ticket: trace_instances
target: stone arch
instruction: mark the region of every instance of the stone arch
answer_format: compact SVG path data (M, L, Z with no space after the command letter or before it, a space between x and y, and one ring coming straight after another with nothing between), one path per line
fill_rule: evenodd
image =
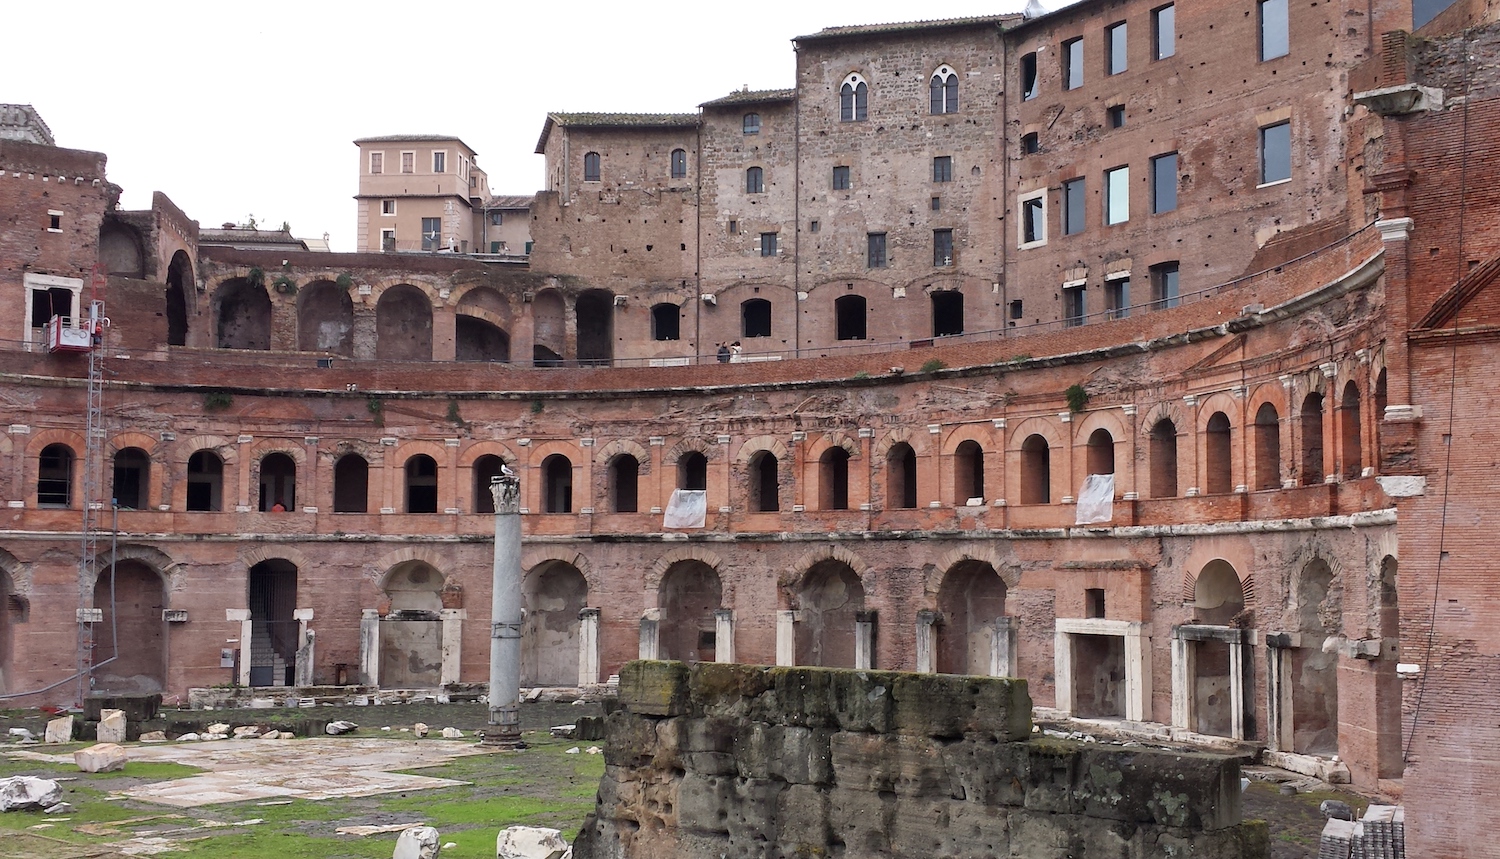
M711 441L697 438L681 438L669 448L663 458L665 463L675 464L686 454L695 452L701 454L710 462L716 461L723 446Z
M823 561L830 560L838 561L850 567L863 582L873 583L873 568L856 554L840 545L824 545L807 551L795 562L780 574L778 584L782 590L793 589L804 581L813 566Z
M633 440L625 439L617 439L595 449L594 461L597 465L605 465L615 456L622 453L634 456L641 465L642 474L649 473L650 455L646 449Z
M1229 562L1221 558L1216 558L1206 563L1195 575L1189 570L1190 583L1185 580L1184 602L1194 607L1202 622L1211 625L1231 625L1231 621L1242 612L1252 610L1254 606L1251 581L1248 575L1243 575Z
M392 571L401 566L413 562L419 562L440 570L451 563L452 558L443 554L433 547L423 546L410 546L390 551L366 565L366 576L374 584L377 589L383 591L387 589L388 579Z
M179 249L173 255L169 264L165 285L164 301L167 324L168 346L186 346L191 317L196 313L197 292L192 260L185 250Z
M156 437L135 431L124 431L111 436L105 446L105 454L107 459L125 448L139 448L154 458L159 441Z
M724 563L722 557L702 546L690 545L675 548L661 555L646 572L643 585L648 595L659 592L664 577L668 569L677 564L687 561L699 562L711 568L717 573L722 574Z
M376 359L381 360L414 361L431 361L433 354L433 309L435 302L427 290L406 281L382 289L376 299Z
M106 693L161 693L166 685L167 654L164 610L168 604L169 589L162 573L152 564L136 558L124 558L117 554L113 560L101 564L92 587L92 606L100 612L102 619L96 630L91 649L91 679L96 689Z
M851 668L855 666L856 654L857 625L864 610L869 589L865 578L843 559L826 557L807 567L789 596L789 600L801 616L795 627L795 662L805 665Z
M479 457L487 455L495 455L511 466L516 467L520 461L518 456L505 443L495 440L475 441L462 450L458 459L458 467L472 467L474 463Z
M132 227L107 216L101 227L98 242L98 258L108 275L122 278L145 279L147 262L144 245L140 232Z
M859 458L861 453L860 446L856 440L852 439L842 432L833 432L825 434L808 448L806 456L809 461L815 460L821 457L824 452L835 447L842 448L849 456L850 460Z
M327 279L316 279L299 289L296 299L298 351L329 352L346 357L353 357L354 314L353 301L349 289Z
M240 561L247 569L267 561L281 561L291 564L299 570L309 569L314 566L310 559L304 554L292 546L278 544L267 546L259 546L248 550L240 555Z
M578 566L565 560L547 559L525 569L521 584L525 613L522 630L521 655L521 684L531 686L574 686L580 681L580 612L588 605L589 587L587 577Z
M1021 572L1019 565L1013 562L1007 562L998 552L991 548L972 546L962 546L947 551L933 561L928 586L929 594L937 594L944 584L948 573L957 565L967 562L975 562L987 564L995 570L1009 590L1020 586Z
M397 446L387 458L387 464L393 467L403 467L410 457L420 454L424 454L432 458L440 464L446 461L446 449L442 444L428 440L416 439L406 441Z
M988 561L966 558L946 568L936 595L936 602L944 621L938 631L936 670L941 673L986 675L990 673L997 621L1006 616L1006 600L1009 589L997 567Z
M784 443L772 436L757 436L745 440L740 447L735 457L735 462L741 465L746 465L754 455L762 451L767 451L776 457L778 461L784 463L788 461L789 451Z
M544 563L555 561L569 565L577 569L584 577L591 592L601 586L599 578L587 556L580 552L571 551L563 547L543 546L523 549L522 560L522 571L529 571Z
M511 310L509 302L494 288L480 284L471 284L456 290L448 297L455 310L455 356L458 361L490 361L507 362L511 360Z
M1040 435L1046 439L1050 449L1059 449L1065 444L1064 439L1054 420L1038 416L1023 418L1008 430L1008 446L1011 451L1020 451L1026 437L1033 435Z
M246 276L242 275L222 280L214 290L212 303L215 322L215 344L216 348L266 351L271 348L272 304L264 282L255 285Z
M931 434L925 431L917 431L907 427L895 427L877 439L872 448L872 454L877 462L884 462L891 448L897 444L907 444L920 456L927 454L931 443Z
M182 562L177 561L161 550L144 544L124 543L115 547L113 551L116 562L134 561L150 569L160 578L166 595L185 587L187 569ZM88 576L87 587L92 588L98 585L100 575L111 565L111 552L107 549L97 553L87 566Z
M725 605L722 580L717 566L698 559L681 559L669 565L661 575L656 600L660 614L658 644L661 658L689 662L714 660L718 650L716 635L716 612Z

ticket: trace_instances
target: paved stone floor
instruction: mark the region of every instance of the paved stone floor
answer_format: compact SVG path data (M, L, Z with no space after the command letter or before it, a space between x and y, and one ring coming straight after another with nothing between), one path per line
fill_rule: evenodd
M254 800L293 798L313 800L362 796L454 786L464 782L393 772L443 764L458 757L491 752L473 741L411 740L376 738L312 738L293 741L273 740L234 740L130 746L131 762L172 762L209 770L199 775L135 787L123 792L134 799L181 808ZM14 757L69 764L73 757L26 751L11 753Z

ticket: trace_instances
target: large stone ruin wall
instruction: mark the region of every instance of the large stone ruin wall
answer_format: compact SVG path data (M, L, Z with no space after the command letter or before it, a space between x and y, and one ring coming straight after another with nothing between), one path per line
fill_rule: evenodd
M574 845L576 859L668 859L672 857L1025 857L1031 859L1202 857L1245 859L1269 855L1266 825L1242 821L1239 764L1231 757L1068 742L1032 735L1030 700L1025 680L948 675L721 664L636 661L621 669L619 707L607 717L606 767L596 808Z

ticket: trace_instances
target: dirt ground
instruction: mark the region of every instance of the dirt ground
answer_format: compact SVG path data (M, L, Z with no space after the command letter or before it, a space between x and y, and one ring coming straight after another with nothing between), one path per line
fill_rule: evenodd
M365 797L314 801L277 799L177 809L122 797L122 792L140 784L192 775L192 767L131 762L123 773L84 775L72 768L0 756L0 777L25 774L67 779L65 800L78 808L71 814L10 813L0 816L1 855L18 859L77 859L157 854L182 859L383 859L391 854L396 834L339 835L338 828L426 822L440 829L446 857L493 857L495 833L504 826L520 823L557 827L571 838L591 808L604 761L583 751L603 741L555 740L546 730L601 711L599 706L536 702L523 705L520 718L531 750L478 755L410 772L467 782L464 786ZM451 726L470 734L486 725L488 713L483 705L416 703L365 707L320 707L315 710L164 711L160 726L174 731L212 723L285 725L302 720L347 719L361 726L355 736L412 739L400 730L420 721L430 725L434 733ZM1245 818L1269 821L1272 859L1314 859L1324 818L1317 808L1323 799L1341 799L1361 812L1367 799L1271 768L1247 768L1252 781L1245 795ZM49 715L36 711L0 711L0 730L25 726L40 735ZM88 743L66 746L0 746L0 752L19 750L65 752ZM1280 787L1289 782L1302 788L1288 795Z

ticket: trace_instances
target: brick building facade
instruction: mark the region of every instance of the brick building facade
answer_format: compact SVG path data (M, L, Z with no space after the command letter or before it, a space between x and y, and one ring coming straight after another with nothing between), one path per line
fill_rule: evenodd
M17 694L69 679L82 655L97 689L165 691L221 684L363 683L395 690L485 679L491 522L486 486L505 461L523 476L524 683L596 684L635 656L1022 675L1039 707L1128 731L1264 745L1281 764L1348 776L1362 790L1404 794L1414 847L1424 856L1488 856L1481 786L1500 768L1491 690L1499 673L1484 513L1494 483L1484 391L1493 330L1499 200L1485 180L1500 79L1480 62L1500 36L1483 2L1458 2L1413 36L1400 4L1259 3L1242 19L1220 7L1086 1L1051 15L837 28L798 39L795 88L736 92L683 115L550 114L539 142L549 183L532 204L530 264L461 254L276 252L197 246L197 227L160 194L149 212L118 212L100 154L0 140L0 206L17 214L0 234L0 301L17 323L0 355L10 418L0 439L0 488L9 518L0 533L0 693ZM107 311L101 459L86 460L87 356L49 353L37 342L35 301L80 311L98 261ZM85 468L119 500L117 545L80 559ZM668 528L663 518L703 494L702 527ZM77 682L19 700L68 702ZM719 364L715 345L739 340L740 360Z

